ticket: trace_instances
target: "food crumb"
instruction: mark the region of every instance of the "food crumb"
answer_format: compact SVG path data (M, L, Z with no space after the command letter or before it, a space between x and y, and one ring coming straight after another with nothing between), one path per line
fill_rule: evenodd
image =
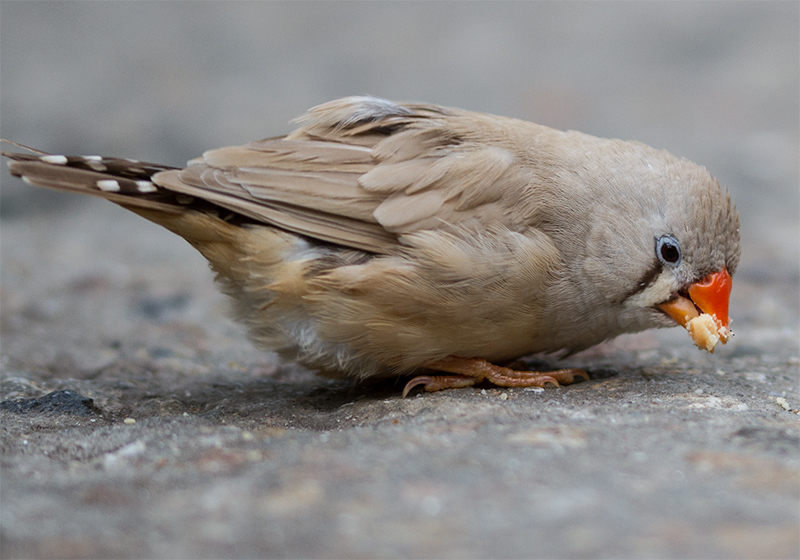
M712 354L715 347L720 340L720 336L718 332L717 326L712 316L708 314L704 313L689 321L686 326L694 343L700 348L706 350Z
M122 421L126 424L133 424L137 421L133 418L132 418L128 417L130 418L126 418Z
M797 410L793 410L790 406L785 398L781 397L776 397L776 403L782 408L787 411L793 412L797 414L798 412Z

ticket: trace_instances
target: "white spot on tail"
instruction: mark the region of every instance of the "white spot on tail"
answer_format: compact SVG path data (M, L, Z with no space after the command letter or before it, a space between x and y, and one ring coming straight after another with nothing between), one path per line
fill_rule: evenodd
M86 164L94 170L100 172L106 171L108 169L107 168L104 164L95 162L96 161L87 161Z
M67 157L60 155L48 155L46 156L41 156L40 159L42 162L58 165L66 165L68 162Z
M26 176L22 175L21 178L26 184L33 186L37 186L35 183Z
M148 181L136 181L137 188L139 192L143 193L147 193L156 192L157 188L152 182Z
M82 156L84 160L89 161L101 161L102 157L98 155L88 155L86 156Z
M99 180L96 184L99 189L106 192L115 192L120 190L120 186L117 180Z

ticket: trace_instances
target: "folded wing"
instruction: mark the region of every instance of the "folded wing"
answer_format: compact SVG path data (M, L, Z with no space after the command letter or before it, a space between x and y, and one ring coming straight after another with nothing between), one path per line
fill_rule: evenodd
M350 97L315 107L297 121L302 125L286 137L265 139L245 145L208 151L184 169L164 171L153 176L152 181L165 189L203 199L256 220L327 242L378 253L390 252L409 232L455 226L466 227L501 223L514 228L511 210L531 179L512 151L483 139L487 123L471 123L486 116L429 105L402 105L371 97Z

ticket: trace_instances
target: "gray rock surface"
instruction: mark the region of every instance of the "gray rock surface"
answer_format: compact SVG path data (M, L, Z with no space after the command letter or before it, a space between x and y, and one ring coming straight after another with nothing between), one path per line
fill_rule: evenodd
M512 390L482 387L400 398L401 381L362 386L321 378L252 347L227 314L202 258L178 238L108 203L33 189L3 173L0 212L0 401L1 442L0 545L6 558L166 557L461 557L796 558L800 549L800 378L800 299L798 162L800 5L794 2L682 3L3 3L0 9L0 113L3 137L56 153L118 155L177 165L209 148L287 132L287 120L320 101L365 92L401 100L422 100L519 117L558 127L642 141L704 164L730 189L742 215L743 260L735 279L731 310L736 337L712 356L697 350L681 328L621 337L567 360L591 373L591 380L560 389Z

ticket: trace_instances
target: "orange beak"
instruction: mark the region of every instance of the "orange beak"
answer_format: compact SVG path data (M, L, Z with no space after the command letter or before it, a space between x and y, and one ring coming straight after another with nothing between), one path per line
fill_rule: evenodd
M702 311L711 315L722 327L727 327L730 321L729 314L729 302L732 285L732 279L726 268L718 272L710 274L703 279L691 285L688 290L689 297Z
M680 325L686 327L691 320L700 314L697 309L712 316L720 329L727 330L730 320L728 313L730 293L732 288L732 279L726 268L720 271L710 274L701 280L692 284L687 291L689 298L680 295L668 302L657 305Z

